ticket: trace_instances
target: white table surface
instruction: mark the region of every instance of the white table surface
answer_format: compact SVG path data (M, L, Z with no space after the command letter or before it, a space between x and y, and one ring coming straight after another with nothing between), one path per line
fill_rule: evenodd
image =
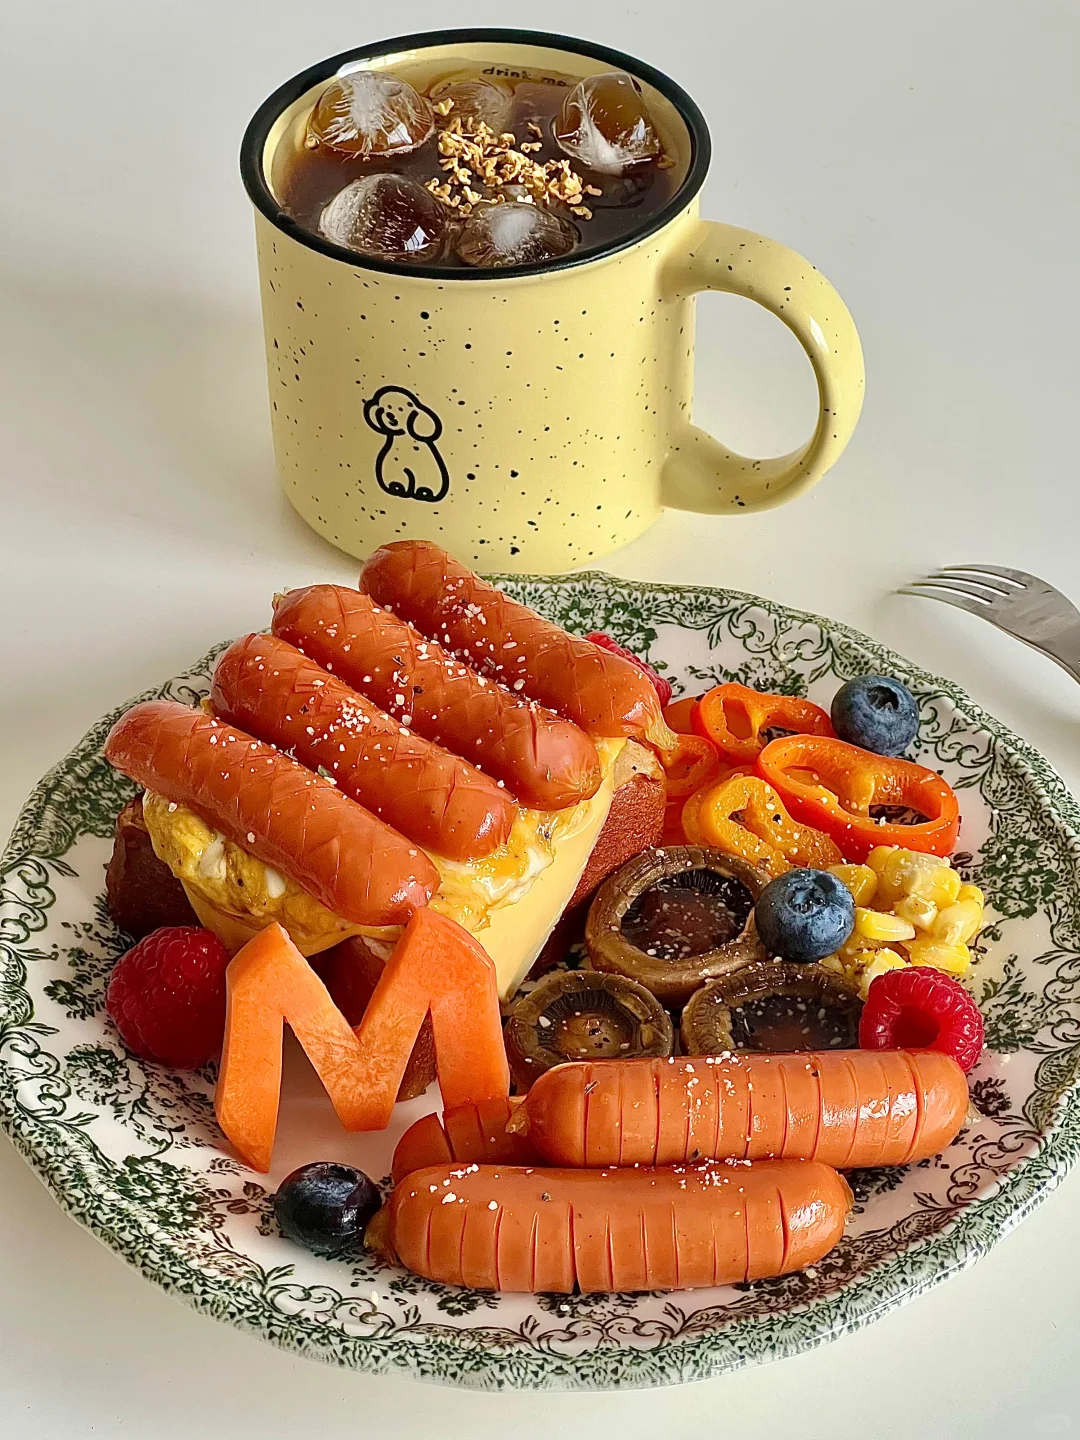
M1075 788L1080 777L1080 690L1048 663L967 616L889 593L928 566L974 560L1020 565L1080 594L1074 418L1080 381L1075 335L1080 8L1066 0L773 1L755 4L554 0L527 18L493 3L416 0L392 19L353 0L183 0L7 0L0 23L0 235L0 834L35 781L107 709L262 618L275 587L354 575L355 566L305 529L275 489L269 443L251 221L234 159L247 115L286 76L328 53L408 29L524 19L619 46L669 71L702 102L717 152L703 211L771 234L809 255L844 293L862 332L870 384L861 426L844 459L810 498L764 516L725 521L668 513L650 534L606 562L617 574L741 587L850 622L965 688L1047 754ZM4 1139L0 1150L0 1432L10 1437L265 1437L568 1435L603 1427L633 1440L679 1431L842 1440L1076 1435L1080 1430L1080 1180L1075 1177L978 1267L864 1331L812 1354L675 1391L597 1395L471 1394L320 1368L193 1314L152 1287L65 1218ZM781 453L805 433L813 407L807 366L782 327L742 302L712 298L702 303L698 418L747 452Z

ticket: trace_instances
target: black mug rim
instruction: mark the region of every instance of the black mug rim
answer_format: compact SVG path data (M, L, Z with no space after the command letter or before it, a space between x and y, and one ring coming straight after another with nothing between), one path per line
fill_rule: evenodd
M692 201L702 188L711 158L711 138L702 112L686 91L663 72L616 49L555 33L514 28L459 28L416 33L341 52L302 71L277 88L255 112L245 132L240 149L240 172L247 194L258 211L281 232L311 250L355 268L393 275L458 282L483 281L489 283L520 277L537 277L594 263L635 246L664 229ZM541 264L489 269L452 268L447 266L399 265L363 256L311 233L282 211L266 182L262 162L267 136L282 112L320 81L332 79L344 64L371 59L399 50L431 48L468 42L520 44L559 50L595 59L636 76L664 95L678 112L690 136L691 156L686 176L670 201L641 228L601 248L579 255L573 254Z

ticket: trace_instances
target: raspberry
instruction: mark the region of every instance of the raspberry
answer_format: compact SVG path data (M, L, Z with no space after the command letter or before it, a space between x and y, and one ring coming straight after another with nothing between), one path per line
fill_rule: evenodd
M139 942L115 965L107 990L106 1008L127 1048L139 1057L180 1069L195 1069L219 1053L225 1032L225 974L230 958L220 939L209 930L188 926L160 928Z
M910 966L885 972L872 981L860 1020L859 1041L861 1047L869 1049L934 1049L950 1054L967 1074L974 1067L984 1046L984 1025L978 1007L963 986L942 971L926 966Z
M602 632L591 632L585 638L595 645L630 661L647 675L659 695L661 709L670 704L673 696L673 689L670 683L653 669L647 662L616 642L613 638Z

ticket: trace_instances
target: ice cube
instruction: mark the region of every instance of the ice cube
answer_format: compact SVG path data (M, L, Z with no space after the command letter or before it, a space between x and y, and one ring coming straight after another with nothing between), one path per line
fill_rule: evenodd
M532 204L512 201L504 203L478 206L465 222L457 238L455 251L464 262L475 267L494 268L542 263L568 254L574 247L577 237L573 227L547 209Z
M591 210L627 209L642 205L656 178L652 169L639 166L622 176L603 175L598 172L584 173L583 177L587 183L600 190L600 195L588 194L587 203Z
M568 86L551 83L523 82L518 84L514 92L514 101L510 125L518 140L532 141L543 138L550 142L553 118L558 114L562 101L573 87L573 82Z
M449 226L447 210L415 179L388 174L377 174L353 181L337 194L322 211L320 229L324 236L339 245L382 260L410 263L434 263L440 255Z
M661 145L638 89L630 76L622 72L610 72L587 78L579 83L565 99L555 125L556 140L566 154L601 173L620 175L633 166L653 159L660 154Z
M323 144L340 151L363 158L404 154L417 148L433 133L434 121L430 103L409 84L390 75L362 70L336 78L320 95L308 123L308 144Z
M507 131L513 104L513 92L503 84L485 79L468 79L442 82L429 92L432 104L437 107L447 100L454 102L445 117L440 117L439 123L445 125L455 118L460 119L464 130L469 133L478 122L484 122L496 136Z

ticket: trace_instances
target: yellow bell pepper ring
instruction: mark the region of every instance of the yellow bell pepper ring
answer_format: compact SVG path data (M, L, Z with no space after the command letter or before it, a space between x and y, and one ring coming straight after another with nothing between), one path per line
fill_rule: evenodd
M839 849L829 837L792 819L775 790L755 775L742 775L727 779L694 797L683 811L683 823L689 835L688 819L694 830L697 842L747 860L775 877L794 867L828 868L842 859Z

